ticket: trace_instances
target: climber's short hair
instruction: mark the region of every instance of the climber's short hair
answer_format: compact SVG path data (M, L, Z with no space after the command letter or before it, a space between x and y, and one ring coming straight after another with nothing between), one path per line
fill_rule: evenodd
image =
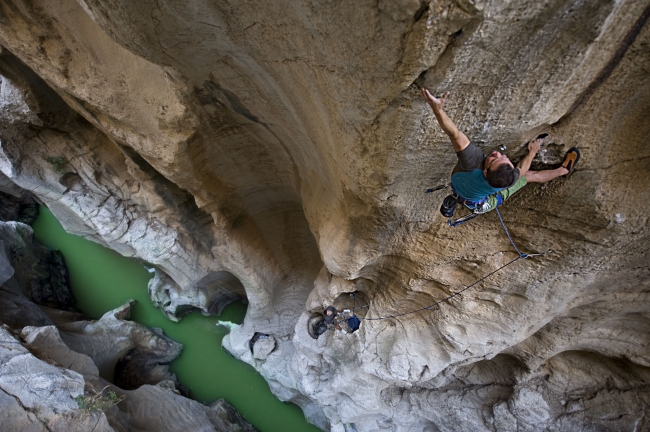
M486 177L487 181L492 187L499 188L506 188L512 186L518 180L520 175L519 170L507 163L502 163L494 170L487 170Z

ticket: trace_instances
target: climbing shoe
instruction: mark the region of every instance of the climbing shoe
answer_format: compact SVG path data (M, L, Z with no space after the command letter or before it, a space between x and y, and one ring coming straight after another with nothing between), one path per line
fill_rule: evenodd
M565 176L570 174L574 171L577 164L580 158L580 152L575 146L567 151L564 162L562 163L562 167L566 168L569 172Z
M440 211L443 216L449 218L453 217L456 206L458 202L454 195L448 195L444 200L441 206Z

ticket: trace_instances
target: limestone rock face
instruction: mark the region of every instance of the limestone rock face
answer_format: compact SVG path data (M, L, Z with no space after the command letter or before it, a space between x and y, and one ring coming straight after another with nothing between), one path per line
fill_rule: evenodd
M71 350L63 341L60 336L58 329L54 326L33 327L27 326L22 329L21 334L22 338L30 347L34 351L40 352L54 360L64 367L75 371L86 377L93 377L99 375L99 371L92 359L88 356Z
M57 431L82 431L96 424L99 431L112 431L103 415L83 416L74 397L83 395L85 385L84 378L79 373L50 364L36 357L13 336L7 326L0 328L0 403L4 430Z
M6 327L0 327L0 402L3 430L56 431L126 431L130 430L151 431L170 431L187 430L249 432L256 431L227 402L220 400L208 407L179 395L171 381L163 381L155 385L144 385L134 391L126 391L110 385L99 377L97 367L89 357L74 351L65 345L55 327L25 327L22 331L26 346ZM75 398L86 393L91 395L101 391L105 386L126 397L119 405L110 407L104 411L81 411Z
M248 298L247 320L223 341L233 354L257 367L280 398L298 403L317 426L334 430L560 430L649 429L646 417L650 335L647 206L650 196L649 158L650 66L650 2L626 0L466 1L247 2L78 0L8 0L0 5L2 100L0 171L16 185L31 191L55 213L67 229L157 266L157 277L150 287L151 298L174 320L193 307L212 314L234 299ZM555 168L568 148L578 145L583 155L576 173L548 184L526 186L501 209L517 247L528 254L553 250L554 254L519 261L436 309L383 320L365 320L353 335L330 331L315 340L306 332L310 315L332 304L341 309L364 303L362 318L386 317L433 305L517 257L493 213L452 229L437 211L448 190L424 194L425 189L447 182L456 159L450 145L418 92L423 85L437 94L450 90L445 108L458 127L486 152L504 144L515 162L524 155L526 141L545 131L550 135L532 168ZM257 332L272 336L277 346L255 357L249 344Z

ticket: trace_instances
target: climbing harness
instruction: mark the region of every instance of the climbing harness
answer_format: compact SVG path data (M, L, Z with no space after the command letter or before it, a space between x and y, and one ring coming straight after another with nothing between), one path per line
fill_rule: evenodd
M427 306L414 310L408 311L403 313L371 318L360 318L361 320L370 321L376 321L399 317L427 310L439 310L441 304L449 301L454 298L462 295L462 293L475 286L481 282L517 261L539 256L544 256L553 253L554 251L550 249L546 252L533 254L522 253L513 240L509 232L497 207L495 210L498 216L502 226L511 244L517 252L518 256L512 260L493 271L471 284L441 300ZM477 213L473 213L463 218L461 223L477 216ZM352 312L359 309L365 308L369 308L369 305L362 305L353 309ZM449 226L455 226L459 224L453 225L451 221L449 221Z

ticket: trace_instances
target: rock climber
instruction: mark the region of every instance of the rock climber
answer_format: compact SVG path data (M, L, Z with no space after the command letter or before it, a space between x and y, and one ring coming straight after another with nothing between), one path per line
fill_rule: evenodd
M487 156L462 133L444 111L443 107L449 92L445 92L440 98L433 97L427 89L421 88L421 94L432 109L439 124L445 133L450 139L458 161L452 172L451 181L453 194L446 197L440 210L445 217L452 217L458 201L475 213L483 213L493 210L528 183L544 183L573 172L580 157L580 151L574 147L568 150L561 166L555 169L539 171L529 170L532 161L539 149L545 134L528 143L528 153L515 167L507 156L497 151L490 152Z

